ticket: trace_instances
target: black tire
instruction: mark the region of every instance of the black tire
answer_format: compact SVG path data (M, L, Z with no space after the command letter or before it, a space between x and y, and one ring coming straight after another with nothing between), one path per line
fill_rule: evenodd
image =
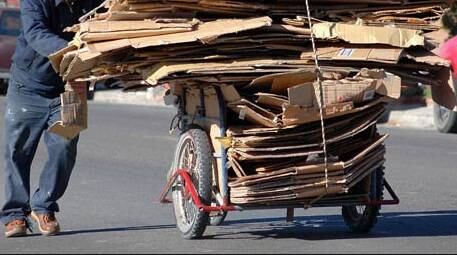
M388 123L389 119L390 119L390 115L391 111L390 107L386 107L386 108L385 112L381 115L377 122L377 123L382 124Z
M8 81L6 80L0 80L0 95L6 95L8 86Z
M210 214L210 225L213 226L218 226L222 224L226 218L227 214L227 212L215 212Z
M212 153L209 141L205 132L200 129L190 129L181 135L176 151L174 166L178 169L188 169L196 189L199 194L201 199L204 204L209 204L211 200L211 187ZM209 222L209 214L198 210L190 197L185 195L184 188L184 180L178 178L173 186L172 191L173 205L177 226L185 239L197 239L202 236Z
M363 233L367 233L376 225L379 214L381 207L380 205L365 205L361 206L342 206L342 215L344 220L346 224L352 232L359 234ZM376 191L371 195L371 199L382 200L383 196L384 182L384 167L381 167L372 173L372 177L376 182Z
M457 133L457 113L435 103L434 106L434 122L436 127L439 132L444 133Z
M91 100L90 101L94 99L95 95L95 87L92 91L91 89L89 83L87 86L87 100Z

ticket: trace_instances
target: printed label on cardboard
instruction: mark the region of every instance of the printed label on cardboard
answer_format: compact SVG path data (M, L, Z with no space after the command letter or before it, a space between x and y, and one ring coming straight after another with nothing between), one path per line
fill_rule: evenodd
M243 108L241 111L240 109L239 118L239 119L244 120L245 120L246 112Z
M341 49L338 55L344 57L351 57L353 55L354 49L344 48L345 49Z
M373 100L372 99L374 98L375 94L375 90L367 90L366 92L365 90L363 97L363 101Z

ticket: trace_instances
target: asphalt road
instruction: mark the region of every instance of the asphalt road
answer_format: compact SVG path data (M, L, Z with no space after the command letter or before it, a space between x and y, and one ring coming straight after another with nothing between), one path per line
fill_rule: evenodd
M16 239L6 239L0 236L0 253L198 253L202 252L215 253L450 253L457 252L457 136L439 134L434 131L382 128L383 132L392 134L387 143L387 163L386 176L402 200L400 206L384 206L378 224L369 235L350 234L342 219L339 208L314 208L307 210L296 210L297 220L293 225L284 223L285 210L271 210L236 212L230 213L224 226L208 227L203 240L184 241L175 227L171 205L160 205L158 201L177 138L168 134L169 123L174 111L167 108L90 104L90 129L83 132L79 148L79 158L68 191L60 202L62 211L58 216L64 231L60 236L44 237L37 235ZM46 149L40 146L33 168L32 185L36 186L37 178L46 158ZM4 113L4 99L0 97L0 115ZM2 187L0 193L0 203L4 203Z

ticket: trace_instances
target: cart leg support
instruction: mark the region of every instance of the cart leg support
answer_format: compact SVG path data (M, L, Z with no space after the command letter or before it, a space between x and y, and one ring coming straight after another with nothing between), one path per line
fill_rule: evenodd
M168 203L172 202L168 199L166 197L172 186L178 177L181 177L184 183L184 188L187 194L189 194L196 207L200 210L206 212L216 212L221 211L225 212L230 211L238 211L241 209L233 205L212 206L206 205L202 202L198 193L193 183L190 175L188 171L180 169L175 172L166 185L162 193L161 198L161 203Z
M286 222L289 223L293 222L295 217L295 209L293 208L287 208Z
M391 200L371 200L367 201L367 205L373 205L371 206L382 205L397 205L400 203L400 199L399 198L385 178L384 180L384 186L392 198Z

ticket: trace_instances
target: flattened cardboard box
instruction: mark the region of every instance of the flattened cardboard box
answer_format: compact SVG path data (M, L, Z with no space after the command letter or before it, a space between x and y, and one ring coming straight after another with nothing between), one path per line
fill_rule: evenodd
M253 187L245 187L231 188L231 201L235 203L270 202L281 200L286 197L294 199L301 198L317 197L321 195L328 196L347 192L352 187L362 180L377 168L383 164L384 160L381 152L378 156L372 156L365 159L357 165L346 169L347 173L337 176L329 176L328 180L328 188L325 188L325 178L298 179L294 180L278 180L275 182L270 182L266 185L261 184L257 185L257 190Z
M83 77L90 73L90 70L97 66L101 57L105 57L114 51L125 50L129 48L142 49L142 48L189 43L201 43L206 44L216 39L221 36L259 28L271 26L272 20L268 17L259 17L261 18L239 19L223 19L214 21L210 21L202 24L195 25L192 31L185 27L181 28L182 23L176 24L174 29L170 23L168 28L153 30L143 30L121 31L98 33L84 33L78 37L85 36L93 36L97 40L103 40L98 42L89 43L82 48L78 50L73 45L68 47L52 57L53 67L67 80ZM70 66L68 65L62 66L61 61L66 57L70 59L66 62L73 62L78 63ZM147 36L141 35L143 33L160 33L157 35ZM111 29L117 30L121 29L126 24L122 23L119 28L116 26ZM123 39L106 41L102 38L109 39L113 39L120 36ZM104 29L101 27L95 27L96 31ZM89 72L81 75L81 71ZM167 34L160 34L162 32Z
M406 29L390 27L379 27L358 25L339 23L324 22L313 25L312 31L318 39L340 39L347 42L357 44L383 44L403 48L408 48L414 46L425 46L425 38L421 35L421 31L417 30Z
M324 173L325 169L325 164L322 163L318 164L312 164L306 163L302 165L297 165L286 167L282 169L272 172L266 173L261 173L240 178L238 177L236 181L232 181L229 185L230 187L247 186L259 183L263 181L278 178L295 175L302 175L311 174ZM349 160L344 162L338 161L334 162L330 162L327 166L327 170L330 172L337 172L356 165L360 162L364 160L368 155L385 142L389 135L384 135L374 141L362 151L357 154L356 156Z
M321 139L321 126L317 123L313 123L305 126L299 126L292 128L281 129L280 132L275 133L263 132L266 128L261 129L249 127L244 127L244 131L249 131L249 134L242 135L235 130L240 127L230 127L227 133L231 141L231 147L236 148L269 148L281 146L291 146L311 143L315 143ZM355 135L369 128L375 124L384 111L384 104L374 106L362 112L346 115L345 118L341 118L334 121L329 121L326 123L327 137L329 143L347 138Z
M266 26L271 26L272 22L271 18L267 17L259 17L261 18L244 19L220 20L212 21L198 25L195 31L185 32L165 35L151 36L129 39L124 39L112 41L90 44L88 47L95 52L106 52L117 49L130 46L137 49L156 46L201 41L199 42L207 43L223 35L259 28Z
M328 165L329 177L329 189L322 191L322 187L324 179L323 174L325 168L323 164L310 165L306 165L299 167L292 167L277 171L268 173L263 173L239 178L235 181L230 182L231 192L231 201L235 203L270 202L276 201L318 196L324 194L330 195L344 192L370 174L377 166L382 165L385 151L383 144L388 135L379 138L365 149L350 160L345 162L334 162Z
M307 129L300 127L293 128L288 131L277 134L264 134L260 132L258 134L254 134L247 136L234 136L232 132L232 128L229 129L229 136L231 140L231 149L242 151L263 151L286 150L295 148L319 146L321 138L321 128L314 122L311 127ZM373 126L376 122L380 115L384 112L383 105L379 105L360 113L353 115L347 115L347 119L338 120L335 122L330 122L326 124L327 138L329 144L354 136Z
M242 161L249 163L260 160L284 159L291 158L297 158L299 157L304 158L317 155L323 153L320 142L309 142L309 143L292 146L286 146L274 145L278 147L266 148L246 148L234 147L230 148L228 152L229 156L241 162ZM361 132L366 130L360 130L360 132L355 132L353 137L344 137L344 136L333 139L329 144L328 151L330 153L349 153L367 143L367 136ZM368 127L373 125L376 123L371 123Z
M396 64L399 60L403 53L403 48L390 48L386 47L382 48L376 45L366 46L350 45L338 47L338 45L334 45L336 46L318 47L317 54L319 60L348 61L364 61L384 63ZM310 50L302 53L301 55L301 59L313 59L314 52Z

